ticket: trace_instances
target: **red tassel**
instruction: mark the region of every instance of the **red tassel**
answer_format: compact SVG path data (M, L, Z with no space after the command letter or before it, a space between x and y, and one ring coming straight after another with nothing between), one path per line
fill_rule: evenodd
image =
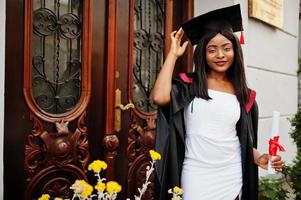
M240 40L240 44L245 44L244 35L243 36L243 31L241 31Z

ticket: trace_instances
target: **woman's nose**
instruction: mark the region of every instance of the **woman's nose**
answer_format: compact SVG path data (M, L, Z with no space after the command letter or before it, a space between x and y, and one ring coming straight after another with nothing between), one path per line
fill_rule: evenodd
M224 52L222 50L218 50L217 53L217 58L223 58L224 56Z

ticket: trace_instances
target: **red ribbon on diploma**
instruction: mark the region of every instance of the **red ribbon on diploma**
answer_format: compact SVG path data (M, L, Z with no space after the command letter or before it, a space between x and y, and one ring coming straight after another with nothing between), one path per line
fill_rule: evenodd
M274 138L269 140L269 155L273 156L277 156L277 151L279 148L279 151L285 151L284 147L280 145L278 141L279 141L279 136L274 136Z

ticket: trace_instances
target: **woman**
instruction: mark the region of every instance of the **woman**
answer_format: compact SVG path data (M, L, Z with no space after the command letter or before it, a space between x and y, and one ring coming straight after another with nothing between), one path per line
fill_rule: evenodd
M180 29L171 33L171 47L156 81L153 91L153 101L159 106L158 113L156 144L156 149L162 156L162 161L157 163L156 170L159 183L159 200L168 199L166 190L180 184L184 190L184 200L232 200L237 199L248 200L256 200L258 195L258 166L266 170L269 158L268 154L261 154L256 150L257 142L258 109L255 99L256 93L248 88L246 82L241 46L238 39L233 31L242 31L240 7L237 5L209 12L193 19L182 25ZM173 69L177 60L185 51L189 41L180 44L185 31L192 44L196 44L194 55L195 71L191 74L181 74L172 80ZM273 167L278 171L282 170L283 163L278 155L272 162Z

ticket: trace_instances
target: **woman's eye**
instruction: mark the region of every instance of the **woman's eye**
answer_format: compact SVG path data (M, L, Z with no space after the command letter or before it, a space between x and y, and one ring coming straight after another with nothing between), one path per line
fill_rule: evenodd
M225 47L224 50L227 51L227 52L232 50L232 47Z
M211 49L212 50L208 50L209 53L215 53L215 50Z

